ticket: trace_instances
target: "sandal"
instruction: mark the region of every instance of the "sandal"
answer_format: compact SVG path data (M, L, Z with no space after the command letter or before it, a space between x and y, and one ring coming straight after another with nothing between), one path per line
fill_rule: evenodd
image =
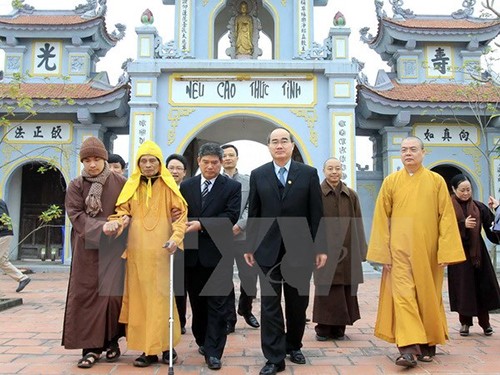
M144 353L134 360L133 365L136 367L147 367L154 363L158 363L158 356L156 355L145 355L145 353Z
M396 359L395 364L399 366L408 367L414 367L418 364L417 363L412 354L407 353L403 353L405 354L402 354Z
M423 355L417 355L416 357L418 361L425 362L432 362L433 360L433 356L429 355L425 355L421 354Z
M99 359L100 357L101 356L95 353L90 352L85 355L78 361L77 366L80 368L91 368Z
M120 358L121 354L121 352L119 346L117 342L110 344L110 346L106 353L105 357L107 362L115 362Z

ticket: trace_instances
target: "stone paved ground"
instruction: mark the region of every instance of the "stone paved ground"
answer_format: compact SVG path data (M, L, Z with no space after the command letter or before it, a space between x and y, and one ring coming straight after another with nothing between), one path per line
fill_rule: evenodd
M343 341L316 342L312 323L308 323L304 339L303 351L307 358L307 365L297 365L287 361L286 370L279 374L310 375L348 374L352 375L393 374L500 374L500 314L492 315L491 322L497 333L490 337L485 337L477 326L472 327L470 336L464 339L458 335L459 324L454 313L447 313L450 330L450 341L446 346L440 347L433 363L419 363L418 367L408 370L395 366L393 362L397 355L395 347L374 337L373 333L380 276L370 273L359 291L359 297L362 319L347 329L347 339ZM65 350L60 345L62 321L68 276L67 269L58 267L50 272L38 271L32 276L33 280L22 293L15 293L16 283L6 276L0 276L0 297L23 297L23 305L0 312L0 374L168 374L168 366L160 364L144 369L133 368L132 361L139 353L126 350L126 342L121 342L123 354L119 362L112 364L101 361L90 370L78 369L75 364L79 358L79 350ZM215 373L207 369L189 330L176 349L179 354L179 360L174 369L176 375L197 374L238 375L257 374L265 362L260 349L260 331L248 328L242 320L237 323L236 332L229 336L223 359L223 369ZM253 310L259 316L257 302ZM308 316L312 315L310 306Z

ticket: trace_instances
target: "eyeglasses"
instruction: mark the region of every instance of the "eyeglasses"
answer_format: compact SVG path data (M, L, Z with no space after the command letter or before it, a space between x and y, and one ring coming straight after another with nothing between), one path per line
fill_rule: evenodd
M274 139L270 141L270 145L274 147L275 147L281 144L281 145L286 146L292 143L291 142L289 139L283 138L285 139L277 140L279 139Z
M183 171L186 169L183 167L178 166L176 167L173 166L166 168L171 171Z

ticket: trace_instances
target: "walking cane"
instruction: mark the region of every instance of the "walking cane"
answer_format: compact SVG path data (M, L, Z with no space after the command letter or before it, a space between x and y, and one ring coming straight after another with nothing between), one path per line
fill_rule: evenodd
M168 355L168 375L174 375L174 363L173 359L174 355L174 302L174 253L170 253L170 278L169 282L170 292L170 297L168 325L168 344L169 348ZM168 242L162 247L169 249L172 243Z
M170 278L169 283L170 283L169 287L170 291L169 306L169 364L168 375L174 375L173 360L173 343L174 309L174 289L173 285L174 267L174 253L170 253Z

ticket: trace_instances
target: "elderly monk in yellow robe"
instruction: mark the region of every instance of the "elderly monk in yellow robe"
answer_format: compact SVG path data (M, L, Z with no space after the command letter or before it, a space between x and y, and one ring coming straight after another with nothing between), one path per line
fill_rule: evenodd
M377 198L367 257L369 261L383 264L377 320L375 328L375 336L398 346L401 355L396 359L396 365L413 368L417 363L415 358L426 363L432 361L437 344L444 344L449 337L442 296L443 272L446 265L464 261L465 257L452 204L445 181L441 176L423 167L422 162L425 153L422 141L416 137L408 137L401 143L401 159L405 168L386 177Z
M134 362L134 366L145 367L158 361L157 354L162 353L163 362L169 363L169 350L173 350L173 362L178 357L174 349L169 347L169 307L170 299L169 290L170 256L183 241L186 226L187 206L173 178L166 168L161 150L158 145L151 141L145 141L138 150L135 169L122 190L116 204L116 215L111 216L110 220L118 220L125 215L130 216L128 244L124 257L127 261L124 297L119 321L125 324L128 349L144 351ZM176 307L174 313L174 346L180 341L180 327ZM171 213L173 209L180 211L180 215L176 222L172 220ZM121 226L117 225L115 229L120 230Z

